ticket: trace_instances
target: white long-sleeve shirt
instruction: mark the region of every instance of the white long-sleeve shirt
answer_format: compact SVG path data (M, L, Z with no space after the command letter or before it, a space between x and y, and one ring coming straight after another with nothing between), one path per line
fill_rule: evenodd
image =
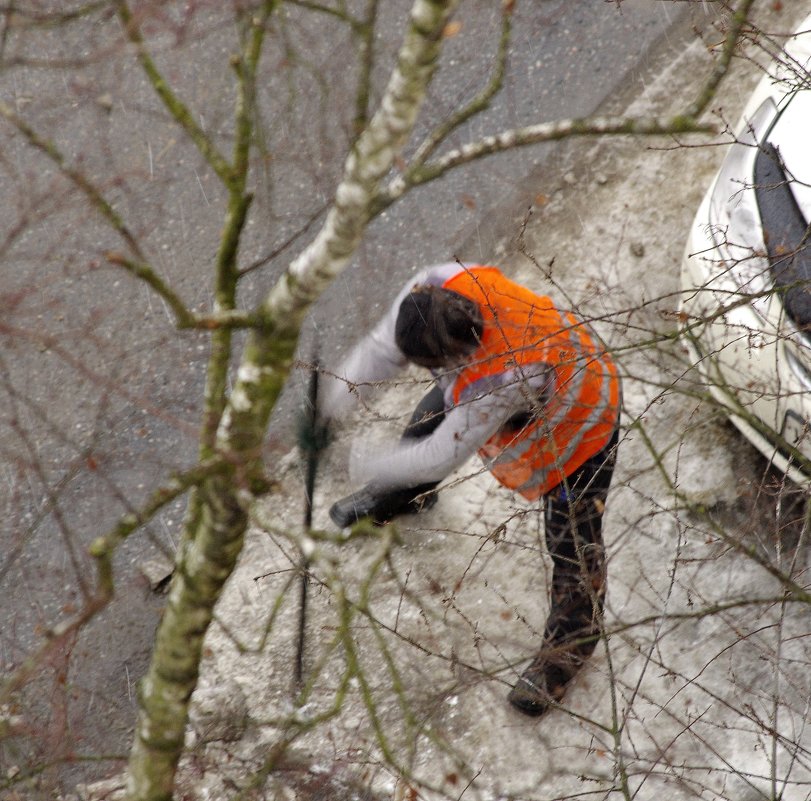
M371 483L380 488L400 488L440 481L460 466L493 436L512 417L529 409L528 388L536 401L548 395L553 373L546 364L530 369L522 368L521 375L503 376L460 404L455 404L452 395L453 384L462 368L434 373L434 379L445 395L445 418L430 435L418 440L407 439L376 446L361 445L353 449L350 466L350 478L356 483ZM456 263L447 263L425 269L407 282L382 320L353 349L333 375L326 375L320 386L319 412L323 417L338 418L344 415L372 391L374 383L392 378L407 366L408 361L395 344L395 326L401 302L416 285L441 285L465 268Z

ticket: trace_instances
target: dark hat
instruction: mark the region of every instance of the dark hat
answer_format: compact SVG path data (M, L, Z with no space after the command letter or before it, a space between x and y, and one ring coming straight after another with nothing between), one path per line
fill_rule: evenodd
M463 295L440 287L426 285L417 287L401 301L395 328L395 342L406 357L419 364L441 365L449 359L472 352L478 346L483 328L482 316L476 303Z

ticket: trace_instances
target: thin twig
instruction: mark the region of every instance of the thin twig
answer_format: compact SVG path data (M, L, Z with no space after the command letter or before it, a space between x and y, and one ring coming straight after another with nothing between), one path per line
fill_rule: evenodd
M116 5L118 14L128 38L135 45L138 60L156 92L171 115L192 140L205 159L225 185L229 184L233 177L232 167L217 149L213 142L196 121L190 110L173 92L155 64L147 50L137 22L125 0L117 0Z

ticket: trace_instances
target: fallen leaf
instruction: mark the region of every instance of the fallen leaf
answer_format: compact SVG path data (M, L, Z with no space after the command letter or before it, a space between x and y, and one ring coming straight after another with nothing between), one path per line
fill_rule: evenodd
M453 20L448 22L444 28L442 33L443 37L447 38L451 38L457 35L461 31L462 25L461 21Z

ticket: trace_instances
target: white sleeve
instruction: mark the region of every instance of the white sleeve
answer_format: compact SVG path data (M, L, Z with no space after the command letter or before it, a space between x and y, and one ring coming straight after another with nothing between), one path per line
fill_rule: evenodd
M319 414L324 417L339 418L347 414L362 399L367 397L371 391L373 383L385 380L393 377L406 366L407 360L394 343L393 329L389 336L388 315L362 341L355 346L341 365L333 373L327 372L323 373L319 385Z
M393 377L406 366L407 360L395 343L396 322L401 303L415 285L427 283L441 285L448 278L462 269L459 265L450 263L424 269L405 284L382 320L354 347L341 365L335 371L326 371L321 378L319 388L319 414L324 417L340 418L345 415L370 393L373 384Z
M461 465L492 437L515 412L526 405L518 392L508 391L482 396L469 403L454 407L448 411L443 421L430 436L417 440L404 440L371 446L360 443L353 449L350 465L350 477L353 484L370 483L379 488L409 487L441 480Z

